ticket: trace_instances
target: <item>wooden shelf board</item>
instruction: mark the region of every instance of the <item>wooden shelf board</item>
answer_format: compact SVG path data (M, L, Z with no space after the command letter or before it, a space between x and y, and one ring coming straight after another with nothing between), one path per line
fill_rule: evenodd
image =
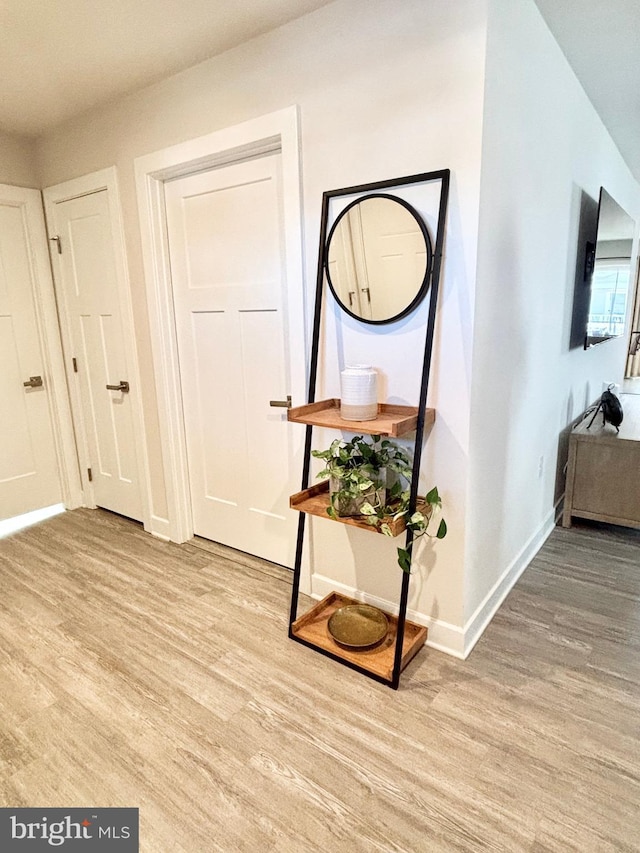
M340 415L340 399L334 398L288 409L288 421L365 434L398 437L415 431L418 417L418 407L378 403L378 415L374 420L364 421L355 421L343 419ZM425 426L435 421L435 409L427 409L425 413Z
M393 668L397 627L397 617L386 614L389 624L389 630L383 641L373 648L356 651L342 647L334 641L329 633L327 625L330 616L340 607L361 602L333 591L293 623L292 630L293 636L358 666L379 677L391 681L393 674ZM407 620L405 624L401 669L405 668L426 642L428 629Z
M295 510L359 528L374 533L383 535L378 526L368 524L364 516L331 518L327 513L327 509L330 503L329 488L329 481L325 480L291 496L290 501L290 507ZM391 517L385 519L393 536L399 536L406 528L404 518L395 520ZM423 501L418 501L417 510L425 511L426 506Z

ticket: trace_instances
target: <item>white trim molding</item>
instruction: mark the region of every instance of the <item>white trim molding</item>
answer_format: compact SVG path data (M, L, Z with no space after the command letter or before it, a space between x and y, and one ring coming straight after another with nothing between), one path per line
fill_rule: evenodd
M466 659L483 633L497 611L521 575L531 562L553 530L557 522L559 511L559 503L552 509L513 560L466 623L463 632L464 644L462 657Z
M194 532L190 495L181 385L179 367L164 196L164 183L169 180L277 151L281 151L286 255L286 278L291 287L289 295L293 313L290 334L300 337L301 351L305 352L300 172L297 107L290 107L136 159L135 168L144 265L161 438L168 518L165 533L174 542L190 541ZM291 387L293 398L304 399L304 379L301 387Z

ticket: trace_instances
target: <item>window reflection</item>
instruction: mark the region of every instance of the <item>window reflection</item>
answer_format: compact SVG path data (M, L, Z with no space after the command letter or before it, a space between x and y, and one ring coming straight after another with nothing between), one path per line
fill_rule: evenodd
M630 286L632 251L635 228L635 222L615 201L605 190L601 187L599 204L594 266L591 281L591 292L585 344L588 347L624 333Z

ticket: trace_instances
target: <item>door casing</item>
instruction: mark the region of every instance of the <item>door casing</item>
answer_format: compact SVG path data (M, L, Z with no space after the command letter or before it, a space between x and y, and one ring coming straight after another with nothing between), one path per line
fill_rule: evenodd
M297 107L290 107L196 139L136 159L135 167L150 326L168 508L166 535L174 542L185 542L192 538L194 530L191 505L182 399L164 199L164 181L275 151L281 151L285 244L285 275L290 287L289 300L291 334L297 338L291 345L305 355L298 377L292 377L292 399L302 402L305 398L306 352L305 340L299 148Z

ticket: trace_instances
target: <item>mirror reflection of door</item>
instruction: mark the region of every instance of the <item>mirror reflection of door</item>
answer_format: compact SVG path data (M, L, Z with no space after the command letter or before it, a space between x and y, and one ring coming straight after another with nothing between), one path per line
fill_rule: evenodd
M352 209L345 218L344 223L336 232L332 241L328 261L328 267L330 279L334 286L341 302L355 314L366 319L371 319L370 301L366 300L363 305L360 299L360 289L358 285L358 274L356 270L356 248L362 248L361 220ZM357 233L354 239L354 227Z
M345 210L336 221L329 239L326 268L329 281L335 296L345 309L360 319L371 322L384 322L398 317L416 302L427 281L431 257L430 241L425 228L411 209L399 200L386 196L370 196L362 199Z

